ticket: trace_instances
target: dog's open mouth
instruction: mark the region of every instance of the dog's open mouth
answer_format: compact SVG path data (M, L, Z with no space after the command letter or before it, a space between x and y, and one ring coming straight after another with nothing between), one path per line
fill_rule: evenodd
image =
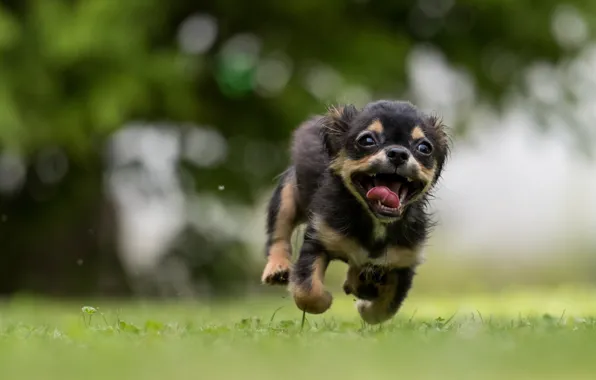
M352 176L352 180L363 197L367 202L372 210L379 216L392 217L398 217L404 206L423 190L423 185L420 181L412 180L397 174L389 174L383 173L375 174L357 173Z

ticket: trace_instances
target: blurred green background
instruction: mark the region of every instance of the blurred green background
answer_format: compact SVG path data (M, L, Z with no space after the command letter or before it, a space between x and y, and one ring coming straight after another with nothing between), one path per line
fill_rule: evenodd
M596 48L593 30L596 23L596 3L590 1L456 0L383 1L377 0L282 1L96 0L4 0L0 7L0 295L30 294L50 296L221 297L273 290L258 286L264 259L264 205L277 177L288 163L287 146L290 133L299 122L335 103L363 104L379 98L408 99L427 111L441 113L455 136L453 154L433 204L439 223L428 246L427 262L421 269L416 291L457 292L594 283L596 266L594 229L596 225L596 164L591 156L596 136ZM330 286L339 287L345 268L338 263L331 268Z

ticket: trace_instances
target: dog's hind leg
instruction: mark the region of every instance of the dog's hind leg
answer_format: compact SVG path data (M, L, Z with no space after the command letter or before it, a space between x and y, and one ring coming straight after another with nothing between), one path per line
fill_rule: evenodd
M269 202L267 214L267 234L266 251L267 263L263 272L261 279L263 283L271 285L284 285L288 284L289 274L291 266L291 258L292 254L291 239L293 232L299 220L298 215L298 198L294 168L291 167L282 174L278 184Z

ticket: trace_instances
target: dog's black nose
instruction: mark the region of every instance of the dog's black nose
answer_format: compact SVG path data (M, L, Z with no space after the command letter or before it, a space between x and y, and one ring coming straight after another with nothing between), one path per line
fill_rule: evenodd
M408 161L409 157L410 157L410 153L406 148L402 147L394 147L386 149L386 154L389 159L394 165L398 166L403 164Z

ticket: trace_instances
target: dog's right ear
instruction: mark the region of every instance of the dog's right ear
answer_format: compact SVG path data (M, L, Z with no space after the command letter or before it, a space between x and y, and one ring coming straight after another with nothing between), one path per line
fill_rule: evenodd
M321 120L321 135L324 147L331 158L337 155L341 148L350 126L350 123L357 114L359 112L354 105L346 105L344 106L334 106L330 107L326 115Z

